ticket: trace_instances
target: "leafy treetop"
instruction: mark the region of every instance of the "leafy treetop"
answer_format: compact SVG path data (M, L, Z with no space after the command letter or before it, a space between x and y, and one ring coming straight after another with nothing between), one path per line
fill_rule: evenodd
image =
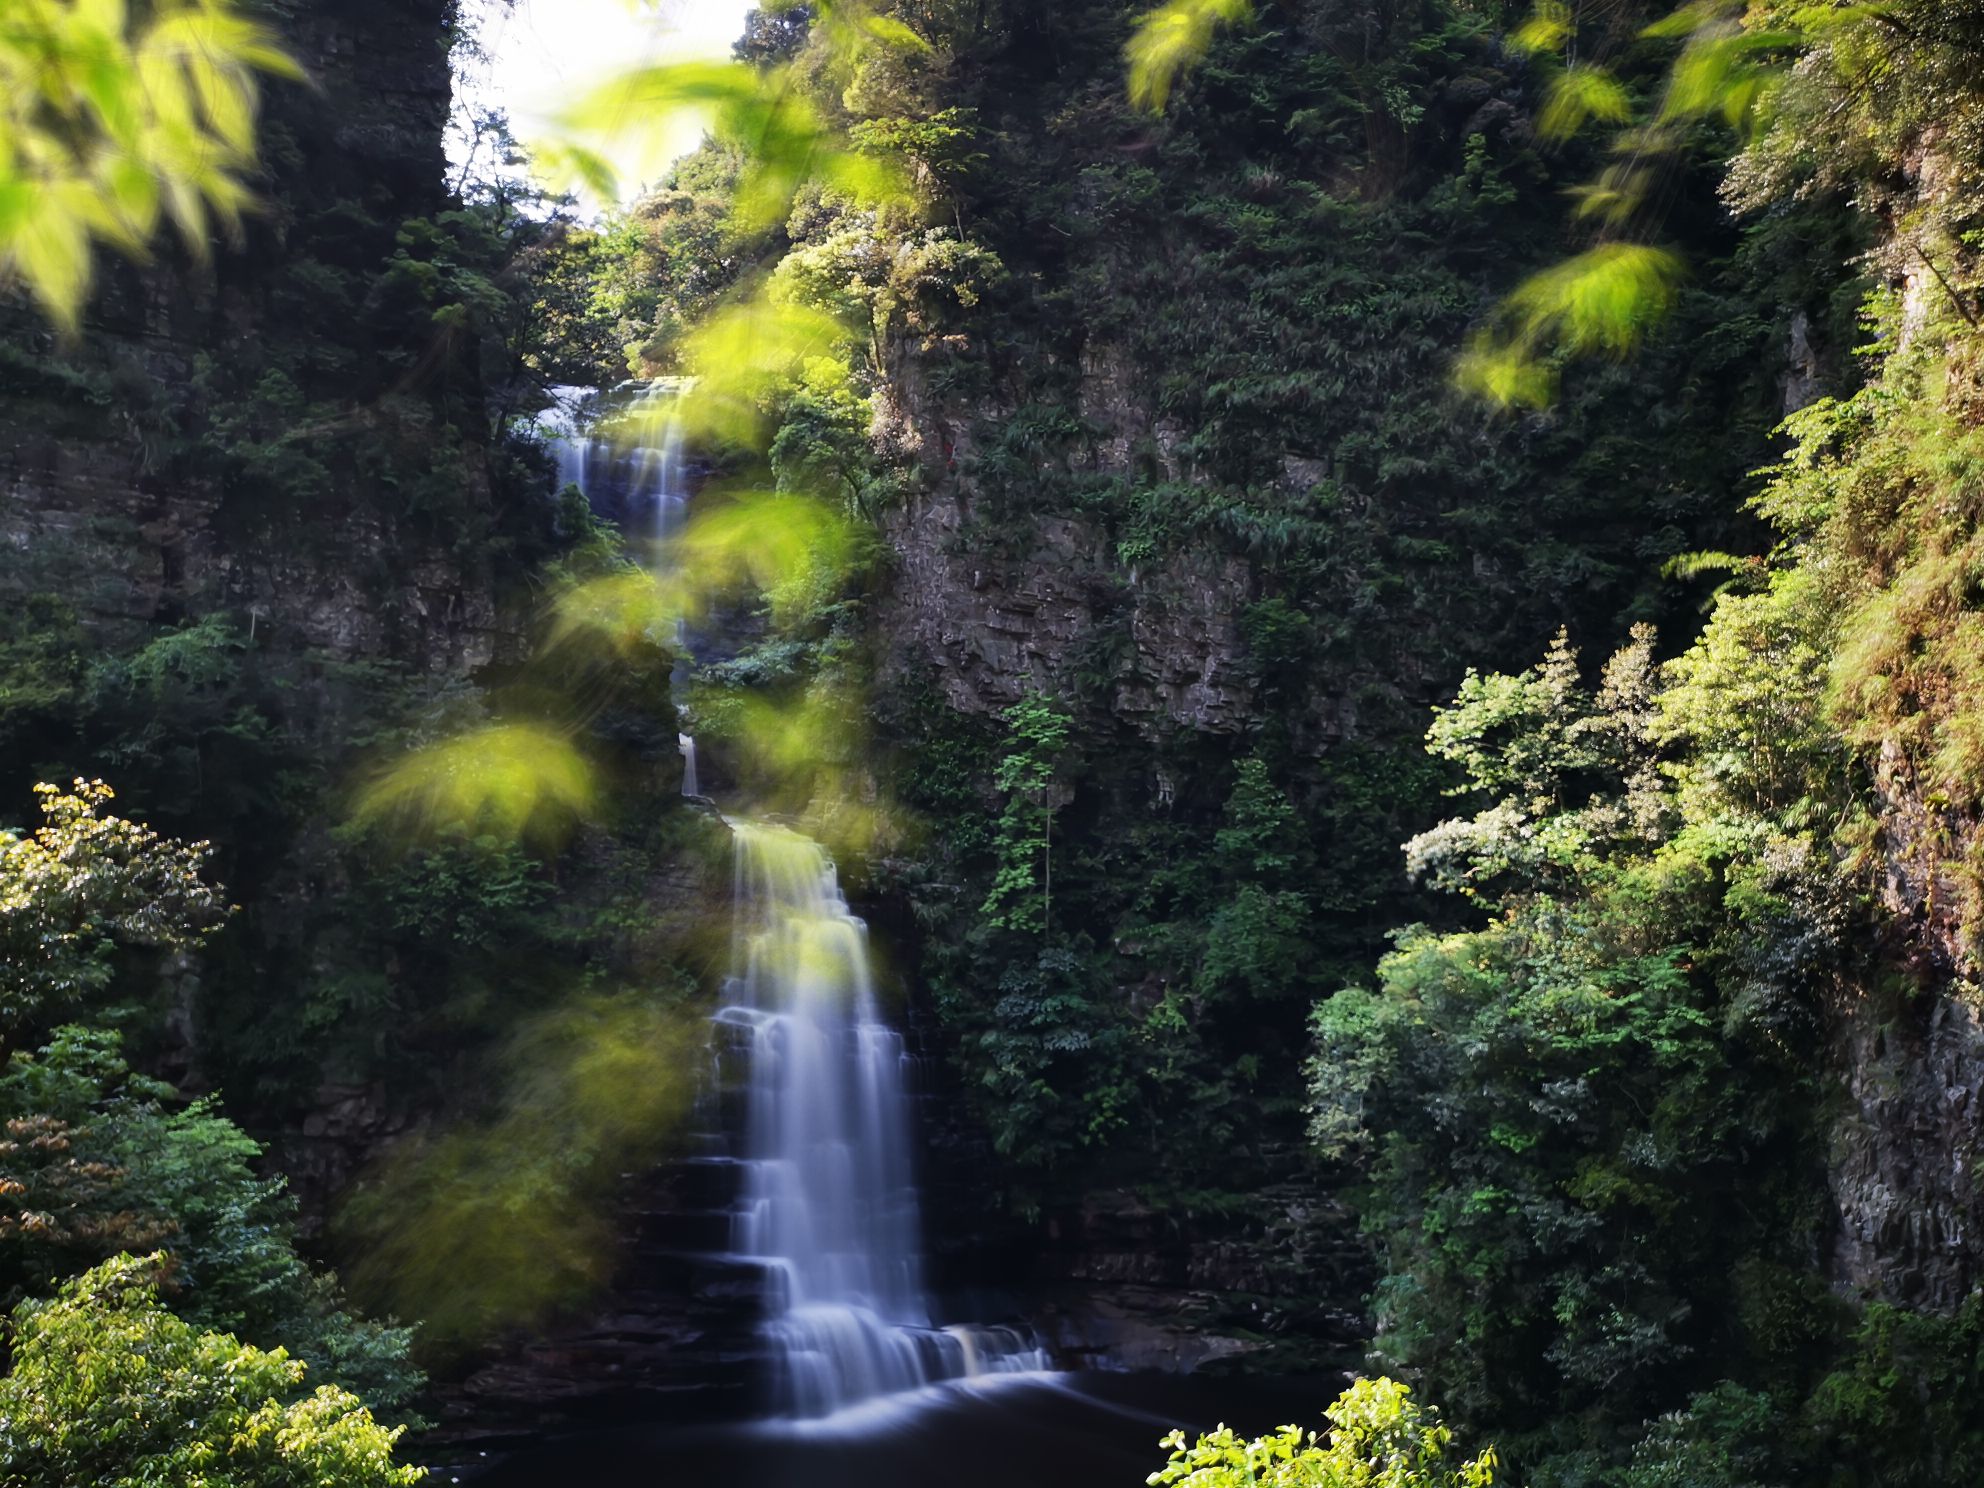
M1224 1425L1188 1446L1182 1431L1174 1431L1160 1443L1172 1449L1169 1464L1146 1478L1150 1485L1181 1485L1185 1488L1459 1488L1493 1488L1497 1459L1492 1446L1468 1461L1452 1461L1452 1431L1440 1422L1437 1410L1413 1401L1409 1387L1388 1378L1360 1380L1343 1392L1325 1414L1333 1425L1325 1441L1293 1424L1254 1440L1240 1438Z
M191 947L213 932L229 912L222 891L200 877L213 851L207 842L186 843L166 838L146 826L102 812L115 793L104 782L78 779L69 793L49 784L36 785L45 823L31 834L0 832L0 1037L10 1036L46 1009L80 1002L106 990L115 974L115 953L120 946Z
M159 1484L227 1483L233 1488L401 1488L421 1480L424 1470L391 1461L399 1430L380 1427L357 1397L329 1384L303 1394L305 1367L281 1350L262 1351L225 1334L198 1331L159 1304L156 1274L163 1258L122 1255L75 1279L52 1301L24 1304L14 1312L14 1369L0 1383L0 1484L92 1483L101 1488L145 1488Z

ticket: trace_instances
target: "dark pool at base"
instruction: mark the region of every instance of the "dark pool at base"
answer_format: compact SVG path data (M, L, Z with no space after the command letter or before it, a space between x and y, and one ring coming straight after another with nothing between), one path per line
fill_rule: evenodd
M1321 1429L1323 1409L1342 1388L1343 1380L1115 1374L1069 1374L1007 1379L928 1392L913 1401L869 1407L850 1420L822 1423L752 1423L703 1428L630 1426L547 1441L460 1481L484 1488L697 1488L715 1482L745 1488L1034 1488L1138 1488L1166 1458L1158 1439L1175 1426L1193 1433L1222 1422L1254 1435L1292 1421Z

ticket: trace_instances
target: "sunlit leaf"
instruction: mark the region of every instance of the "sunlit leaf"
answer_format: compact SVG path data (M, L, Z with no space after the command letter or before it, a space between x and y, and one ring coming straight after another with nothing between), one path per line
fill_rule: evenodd
M707 316L683 341L683 359L696 378L677 409L687 431L747 445L758 440L763 432L768 409L767 400L796 380L808 360L829 353L849 339L848 327L824 310L778 300L762 286L759 292Z
M539 174L552 185L563 190L582 189L605 201L617 199L620 188L618 175L611 163L600 153L568 140L538 145L532 159Z
M1130 100L1135 107L1153 113L1162 113L1179 78L1202 60L1220 26L1244 22L1253 16L1252 0L1172 0L1141 16L1125 49Z
M1645 203L1654 180L1654 171L1649 167L1636 161L1606 168L1597 181L1572 188L1569 194L1575 202L1574 215L1581 219L1595 219L1609 227L1623 226Z
M1520 342L1499 342L1484 333L1471 338L1455 367L1455 380L1460 387L1501 407L1546 408L1555 395L1557 380L1553 369L1540 360L1532 347Z
M1539 133L1547 139L1560 141L1573 135L1589 120L1619 124L1631 115L1631 102L1625 88L1606 70L1590 65L1576 65L1562 71L1551 83L1537 125Z
M1562 47L1575 30L1570 8L1561 0L1541 0L1526 21L1510 38L1510 46L1516 51L1528 53L1554 52Z
M753 591L770 597L775 622L821 596L845 571L855 536L848 520L817 499L780 493L751 493L724 498L708 492L675 545L674 557L681 570L710 592Z
M1641 244L1606 243L1531 277L1504 302L1500 326L1474 336L1455 369L1459 384L1501 405L1543 406L1554 393L1554 374L1545 359L1557 353L1625 355L1671 306L1684 268L1679 257L1668 250Z
M1685 39L1707 26L1739 17L1744 8L1742 0L1691 0L1643 28L1641 35L1649 38L1668 39Z
M521 1024L495 1077L504 1095L498 1113L485 1124L400 1143L365 1176L340 1218L340 1227L364 1240L349 1276L366 1297L384 1308L422 1318L423 1338L445 1348L469 1346L507 1328L539 1323L551 1310L583 1299L610 1277L617 1261L610 1193L624 1170L653 1162L691 1107L698 1054L706 1038L701 1022L637 999L577 997Z
M873 12L865 12L860 15L855 23L869 38L893 50L908 52L930 52L930 44L907 25L897 18Z
M643 568L629 567L564 588L553 598L545 648L549 653L589 640L626 655L646 645L670 643L678 621L698 613L695 590L678 577L662 577Z
M102 245L140 253L163 215L170 218L193 253L204 253L211 221L234 231L252 199L245 180L253 165L258 75L301 78L301 71L260 25L243 17L224 0L160 0L133 13L111 0L13 0L0 11L0 196L0 280L17 279L61 327L74 327L90 282L92 250Z
M1606 243L1531 277L1510 297L1510 305L1529 335L1554 333L1569 352L1623 354L1634 346L1648 325L1670 308L1683 268L1679 257L1669 250L1641 244Z
M557 118L557 137L538 151L543 166L606 197L614 195L618 180L607 156L628 159L640 178L659 176L687 131L701 132L739 152L745 162L734 189L732 216L738 229L755 232L784 220L799 189L817 181L867 204L906 199L907 187L899 170L853 151L821 116L805 92L785 69L760 70L742 63L697 60L644 66L613 76L567 106ZM896 34L876 18L886 36Z
M360 794L354 814L359 823L416 839L459 830L513 839L550 838L596 807L597 789L594 770L568 737L546 727L524 724L496 724L420 749L396 762Z
M1756 116L1781 82L1780 70L1759 58L1795 44L1796 38L1786 33L1745 31L1734 21L1695 34L1673 65L1658 117L1665 122L1717 117L1732 125L1740 125Z

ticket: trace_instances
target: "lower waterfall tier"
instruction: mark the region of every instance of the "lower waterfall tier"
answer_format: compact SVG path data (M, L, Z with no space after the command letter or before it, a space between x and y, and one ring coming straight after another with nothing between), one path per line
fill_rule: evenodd
M736 966L729 988L733 1002L715 1015L718 1089L741 1129L729 1259L760 1265L766 1280L764 1337L773 1360L773 1400L781 1414L822 1417L871 1399L975 1375L1044 1369L1045 1354L1011 1328L936 1327L923 1284L921 1213L911 1158L908 1059L901 1037L879 1015L867 945L867 926L848 909L832 863L818 843L780 826L735 821Z

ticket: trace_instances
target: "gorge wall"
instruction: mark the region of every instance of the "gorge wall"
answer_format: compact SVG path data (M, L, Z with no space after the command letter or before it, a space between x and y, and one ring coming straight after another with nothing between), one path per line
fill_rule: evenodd
M963 1170L1004 1159L1008 1206L955 1185L953 1211L1006 1236L1007 1267L1120 1341L1126 1355L1353 1361L1369 1277L1339 1191L1352 1175L1323 1172L1303 1154L1301 1076L1310 1001L1368 977L1391 926L1454 913L1407 883L1398 845L1441 815L1444 778L1421 754L1427 716L1469 669L1533 658L1560 624L1600 656L1638 619L1671 618L1683 636L1700 591L1657 578L1662 556L1737 539L1745 529L1729 498L1780 410L1784 305L1736 263L1732 231L1699 223L1713 263L1644 364L1596 371L1545 416L1494 416L1452 389L1452 352L1499 290L1558 251L1549 206L1573 162L1539 148L1522 61L1438 7L1296 5L1231 38L1160 124L1112 93L1119 60L1100 7L1008 7L961 47L942 102L974 111L984 162L951 186L946 208L1005 268L976 309L946 314L928 299L876 392L876 437L916 471L905 501L880 515L890 558L868 606L886 734L909 800L936 823L922 862L880 879L889 925L917 942L936 1024L957 1067ZM969 819L999 808L982 783L1004 746L1001 713L1036 693L1068 710L1073 731L1054 781L1053 932L1031 943L976 926ZM1099 1346L1066 1316L1055 1324L1074 1353ZM1027 1080L1097 1095L1031 1100ZM1657 429L1643 419L1651 386L1664 388ZM1701 356L1707 326L1742 328Z
M1380 1260L1360 1230L1367 1172L1317 1157L1306 1133L1313 1009L1344 987L1365 987L1402 926L1458 932L1481 916L1406 880L1400 844L1453 814L1454 773L1424 753L1427 721L1471 670L1521 672L1564 626L1589 672L1648 619L1681 651L1716 596L1686 555L1771 545L1742 503L1788 405L1847 390L1858 280L1822 192L1752 226L1685 192L1673 223L1697 267L1638 359L1586 369L1547 412L1492 414L1452 389L1453 348L1523 273L1563 257L1561 191L1589 161L1538 143L1533 67L1468 15L1441 5L1290 3L1224 42L1162 122L1121 101L1119 9L1039 0L959 18L938 101L968 113L975 156L944 179L943 216L1002 266L970 305L931 276L903 290L916 315L879 333L868 452L901 481L873 513L881 559L803 643L742 634L705 659L777 686L837 664L858 673L876 728L859 768L910 822L842 866L885 944L924 1070L933 1281L964 1316L1023 1310L1066 1360L1093 1365L1341 1371L1361 1365ZM539 1046L546 1003L631 985L691 1018L721 971L722 832L674 798L672 658L647 645L580 707L527 662L527 574L600 560L604 536L550 493L550 463L509 431L486 318L515 247L444 194L447 7L322 2L280 13L315 86L273 90L266 134L269 208L239 255L111 268L81 345L60 348L22 317L0 339L0 590L30 623L0 643L0 738L21 800L29 779L103 773L161 829L214 839L245 912L146 1049L147 1063L247 1111L313 1209L443 1108L483 1118L510 1096L486 1070ZM1823 1051L1806 1196L1823 1205L1804 1264L1840 1297L1957 1314L1984 1265L1984 1202L1975 1180L1984 1059L1970 948L1975 822L1901 745L1869 748L1877 914L1855 903L1812 1015ZM455 1357L451 1423L463 1437L647 1413L746 1410L757 1299L737 1274L687 1260L721 1215L668 1154L644 1150L589 1195L613 1239L593 1284ZM550 857L476 841L388 862L336 830L369 761L471 723L520 717L604 740L616 805ZM1030 747L1012 715L1038 702L1061 716L1037 844L1007 830L999 766ZM1000 914L993 890L1001 869L1039 876L1038 924ZM1919 270L1879 263L1904 301L1931 293Z
M0 653L0 745L10 821L25 812L31 781L103 776L128 814L217 846L215 869L243 909L198 977L177 977L178 1010L165 1028L133 1030L146 1062L194 1089L222 1087L235 1111L268 1137L314 1216L367 1153L433 1096L408 1085L378 1010L398 1003L397 983L426 979L415 934L354 935L351 912L373 875L333 832L379 751L479 708L471 678L519 654L521 624L502 596L557 544L544 463L498 427L478 353L493 248L450 205L441 140L451 105L454 7L444 1L330 0L273 6L271 20L309 79L267 83L258 139L263 168L242 239L198 261L169 239L143 264L105 256L80 336L64 342L21 302L0 311L0 591L13 622Z
M893 928L917 945L933 1023L957 1075L937 1162L962 1233L1001 1236L993 1270L1054 1300L1043 1318L1072 1354L1156 1359L1353 1357L1364 1288L1341 1184L1295 1155L1306 1002L1369 978L1388 926L1455 923L1456 907L1408 888L1397 845L1446 814L1439 770L1414 768L1428 716L1470 669L1529 666L1561 624L1593 670L1636 621L1657 621L1669 656L1700 630L1701 581L1659 578L1663 560L1699 548L1753 552L1765 538L1738 510L1783 416L1852 389L1859 232L1852 206L1822 193L1746 223L1684 205L1668 225L1697 259L1674 319L1629 365L1581 367L1548 413L1487 416L1448 386L1451 352L1502 286L1560 252L1545 205L1576 156L1539 148L1531 122L1536 79L1515 56L1429 8L1287 6L1217 48L1191 94L1155 125L1104 98L1116 58L1078 18L1015 6L971 39L943 99L975 111L986 162L950 185L945 211L1000 257L1006 275L971 314L925 313L877 390L876 438L917 471L904 502L881 515L890 564L868 603L888 742L934 838L879 874ZM1890 746L1871 772L1879 902L1840 912L1849 950L1801 994L1824 1047L1813 1126L1816 1266L1840 1297L1955 1315L1973 1295L1984 1248L1976 1173L1981 1050L1972 953L1974 826ZM1062 928L1031 944L971 926L986 842L965 824L1001 805L982 782L1011 740L1001 716L1033 695L1054 699L1073 720L1054 783L1053 912ZM1870 257L1905 326L1958 325L1922 259L1895 246ZM1240 844L1264 819L1246 764L1259 764L1302 830L1248 860ZM1882 222L1958 213L1931 148L1903 174L1945 194L1879 208ZM969 1179L1004 1159L1005 1208ZM1101 1097L1036 1100L1031 1079ZM1852 861L1858 826L1821 849Z
M286 6L276 20L311 80L272 86L264 133L267 207L249 220L245 242L197 264L171 243L147 266L110 260L80 344L63 348L23 308L10 311L7 474L11 588L54 580L91 620L167 624L215 613L249 616L288 643L338 656L412 656L457 669L487 661L494 651L491 574L464 570L449 545L412 529L379 486L380 467L322 472L308 491L284 492L278 451L303 457L334 428L403 443L430 390L387 366L408 335L365 303L394 254L400 224L444 207L441 135L451 102L447 4ZM492 501L484 459L465 441L454 472L464 510L486 512ZM277 513L304 524L314 541L271 543Z

